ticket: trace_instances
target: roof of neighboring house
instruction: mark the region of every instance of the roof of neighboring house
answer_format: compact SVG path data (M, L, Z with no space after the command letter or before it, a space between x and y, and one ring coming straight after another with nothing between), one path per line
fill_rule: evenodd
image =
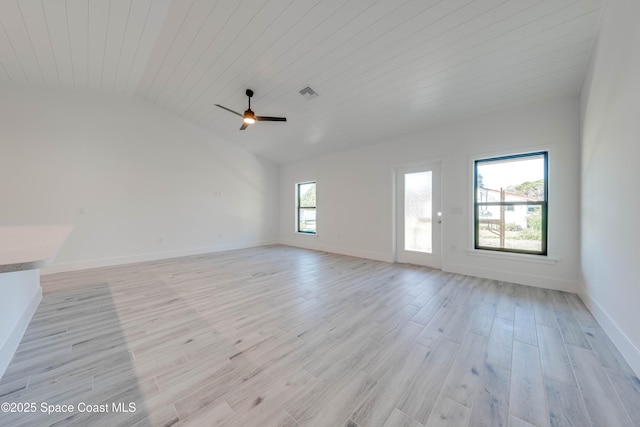
M539 199L532 197L525 196L518 194L508 192L504 191L505 197L514 198L520 199L524 201L539 201ZM492 189L484 187L480 187L480 190L484 190L491 193L495 193L500 194L501 190ZM504 200L507 201L516 201L514 200Z

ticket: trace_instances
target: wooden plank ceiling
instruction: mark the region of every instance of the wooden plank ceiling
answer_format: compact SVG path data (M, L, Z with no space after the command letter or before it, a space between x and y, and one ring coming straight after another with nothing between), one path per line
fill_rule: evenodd
M388 140L395 136L419 132L427 127L483 112L557 96L579 94L594 42L602 0L169 0L0 0L0 83L70 88L121 93L142 97L225 139L281 164L354 146ZM241 119L213 105L221 104L240 112L247 108L246 87L255 90L251 108L259 115L287 116L288 123L260 123L240 132ZM309 85L320 95L310 101L297 93Z

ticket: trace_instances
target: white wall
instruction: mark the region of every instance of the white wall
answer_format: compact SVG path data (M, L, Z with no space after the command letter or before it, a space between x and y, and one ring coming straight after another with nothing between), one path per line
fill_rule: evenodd
M550 101L489 114L376 145L349 150L325 157L280 166L280 242L287 244L389 261L393 261L393 171L395 167L433 160L442 161L443 201L443 270L538 286L573 291L577 290L579 255L579 155L579 101L575 98ZM540 149L550 149L549 257L555 262L543 263L524 261L520 257L475 255L472 250L472 158ZM317 180L318 236L299 235L295 233L295 207L294 192L295 182Z
M0 88L0 224L75 224L75 228L48 272L90 267L258 245L275 241L277 236L278 167L249 153L243 149L229 144L159 108L137 98L91 93Z
M582 96L581 237L581 268L583 284L583 297L602 325L636 372L640 372L640 313L638 306L640 299L640 193L638 186L640 179L640 110L640 27L637 22L640 15L640 1L609 0L602 17L598 42L591 66L590 78L586 81Z

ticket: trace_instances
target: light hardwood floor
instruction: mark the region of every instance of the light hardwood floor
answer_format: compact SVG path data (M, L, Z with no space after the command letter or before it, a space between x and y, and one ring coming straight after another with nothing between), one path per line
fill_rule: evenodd
M273 246L45 276L42 281L45 296L0 384L0 402L37 403L37 412L24 414L0 413L0 426L78 425L83 426L149 426L154 425L229 426L433 427L438 426L640 426L640 382L577 295L458 275L420 267L387 263L281 246ZM74 405L73 413L41 413L41 403ZM109 404L109 413L79 412L78 404ZM136 404L135 412L115 413L112 403Z

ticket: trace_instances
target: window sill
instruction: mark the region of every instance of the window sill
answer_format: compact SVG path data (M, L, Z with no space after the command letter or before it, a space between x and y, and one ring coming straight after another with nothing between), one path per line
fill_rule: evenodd
M305 236L318 237L318 234L316 233L312 233L298 232L294 232L294 235L301 235Z
M470 249L465 252L470 255L498 259L518 261L551 265L557 264L559 260L548 256L515 253L501 252L477 249Z

